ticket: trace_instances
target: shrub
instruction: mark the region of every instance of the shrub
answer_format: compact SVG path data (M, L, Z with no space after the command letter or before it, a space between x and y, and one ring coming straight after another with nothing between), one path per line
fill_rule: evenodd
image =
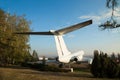
M119 71L120 71L118 66L113 60L109 59L109 62L107 66L109 67L107 68L106 69L107 73L107 77L112 78L114 78L118 76L119 74L118 75Z
M45 65L41 63L22 63L23 68L24 67L27 67L38 70L42 71L46 71L59 72L68 72L70 71L66 69L62 69L54 66Z

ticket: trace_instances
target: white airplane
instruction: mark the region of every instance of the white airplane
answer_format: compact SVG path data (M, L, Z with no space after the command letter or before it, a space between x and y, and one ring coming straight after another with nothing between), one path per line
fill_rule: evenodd
M88 25L92 24L92 20L89 20L87 21L73 25L72 26L57 30L51 30L47 32L17 32L14 34L18 34L33 35L54 35L55 40L56 44L57 51L58 55L58 61L62 63L68 63L72 61L81 61L83 57L84 51L82 51L82 50L75 53L71 53L67 48L65 43L63 39L63 35L70 32L78 29Z

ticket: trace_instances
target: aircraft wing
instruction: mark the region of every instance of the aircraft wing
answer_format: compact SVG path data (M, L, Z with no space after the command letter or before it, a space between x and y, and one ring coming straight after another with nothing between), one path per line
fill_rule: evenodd
M81 23L75 24L77 25L73 25L69 27L67 27L56 31L54 31L60 35L65 34L69 32L73 31L86 26L92 24L92 20L89 20Z

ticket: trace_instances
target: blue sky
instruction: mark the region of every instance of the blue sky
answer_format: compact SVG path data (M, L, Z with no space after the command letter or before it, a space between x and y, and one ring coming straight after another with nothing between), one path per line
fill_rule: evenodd
M65 35L64 38L65 41L68 48L71 52L75 52L79 50L84 50L86 56L87 55L91 55L95 49L100 50L109 54L113 52L118 53L120 53L120 28L109 30L101 31L98 27L98 25L102 22L106 20L110 17L111 11L106 8L105 5L105 1L107 0L0 0L0 8L12 14L14 14L14 13L20 16L21 15L25 14L26 15L26 19L32 21L32 23L30 26L30 28L34 31L44 31L61 29L62 28L78 23L91 19L93 20L93 24L86 27L82 28L78 30ZM53 36L30 36L30 43L32 50L36 50L40 56L56 56L57 54L54 38ZM118 7L116 12L115 15L120 16L120 7ZM120 21L120 17L118 17L117 20Z

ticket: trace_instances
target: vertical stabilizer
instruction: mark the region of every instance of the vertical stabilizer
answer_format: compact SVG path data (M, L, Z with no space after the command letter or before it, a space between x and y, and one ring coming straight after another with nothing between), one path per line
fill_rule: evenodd
M54 35L57 49L59 58L65 56L69 55L70 53L67 48L63 39L62 35Z

